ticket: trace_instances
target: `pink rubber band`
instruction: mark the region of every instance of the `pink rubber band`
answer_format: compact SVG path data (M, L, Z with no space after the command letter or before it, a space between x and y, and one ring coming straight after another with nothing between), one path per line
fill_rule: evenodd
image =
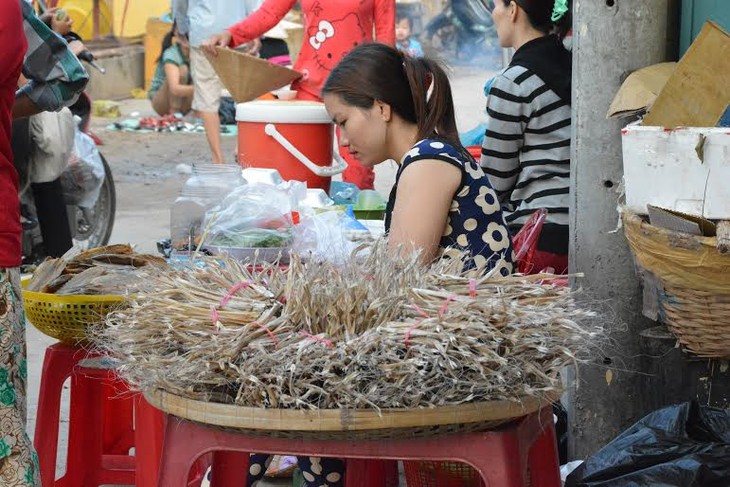
M214 305L211 305L210 307L212 322L213 320L213 327L216 331L220 329L220 324L218 311Z
M417 312L419 314L425 318L430 318L430 317L425 311L415 304L411 304L411 308Z
M257 322L252 322L251 324L265 331L265 332L271 339L275 344L278 344L278 338L265 326Z
M455 299L455 295L449 295L444 302L440 310L439 311L439 318L442 318L445 313L446 312L451 301Z
M476 284L476 280L472 278L470 279L469 280L469 285L470 297L472 298L476 298L477 296Z
M305 331L302 331L301 334L310 339L317 342L322 343L328 347L328 348L332 348L334 346L332 342L326 339L318 337L309 333Z
M225 296L221 299L220 303L220 307L225 307L230 301L235 294L236 293L241 290L249 287L255 284L251 281L246 281L235 285L231 287Z
M413 331L422 324L425 320L425 319L419 321L410 327L409 328L406 333L405 338L405 344L406 348L409 348L410 344L410 338Z

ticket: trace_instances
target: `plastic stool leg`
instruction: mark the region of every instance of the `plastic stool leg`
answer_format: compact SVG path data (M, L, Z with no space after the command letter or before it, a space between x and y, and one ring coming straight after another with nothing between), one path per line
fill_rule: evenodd
M137 395L134 400L135 410L135 443L136 487L153 487L157 485L164 438L164 425L165 421L163 413L149 405L142 395Z
M61 398L64 382L71 376L74 366L87 355L79 348L57 343L48 347L45 352L42 371L35 431L34 436L34 446L38 454L40 474L42 485L53 487L55 478L59 430Z
M344 484L347 487L386 487L386 469L389 464L395 464L397 469L397 462L389 462L381 460L361 459L346 459L345 479Z
M213 459L211 475L211 487L246 487L247 475L249 467L250 453L223 451L215 451L213 455Z
M557 446L557 440L553 422L551 421L547 424L543 425L543 430L533 444L529 452L528 459L530 467L530 473L531 487L560 487L561 483L559 467L559 462Z
M215 438L199 434L191 424L185 421L180 421L173 417L167 416L163 449L158 482L158 487L180 487L186 485L191 469L201 455L215 446ZM245 475L241 476L245 481Z
M103 451L107 454L128 455L131 448L135 446L133 425L134 409L134 398L125 382L117 379L116 374L109 373L112 378L103 378L104 404Z

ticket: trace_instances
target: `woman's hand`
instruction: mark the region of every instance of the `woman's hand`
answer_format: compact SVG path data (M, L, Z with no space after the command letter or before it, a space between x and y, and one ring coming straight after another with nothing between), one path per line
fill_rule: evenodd
M83 42L82 42L78 40L74 40L69 43L69 48L72 52L74 55L78 57L80 53L87 49L86 48Z
M204 41L201 45L202 49L207 53L216 56L217 54L216 48L221 47L221 48L226 47L229 45L232 39L232 34L226 30L222 32L213 35Z

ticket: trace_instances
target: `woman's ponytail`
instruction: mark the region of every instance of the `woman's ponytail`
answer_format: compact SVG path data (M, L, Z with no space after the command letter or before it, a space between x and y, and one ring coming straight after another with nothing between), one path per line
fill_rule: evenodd
M419 139L437 136L453 144L458 144L459 140L456 124L452 93L447 74L438 62L427 58L415 58L403 56L403 65L412 95L414 108L415 120L419 130L418 135Z

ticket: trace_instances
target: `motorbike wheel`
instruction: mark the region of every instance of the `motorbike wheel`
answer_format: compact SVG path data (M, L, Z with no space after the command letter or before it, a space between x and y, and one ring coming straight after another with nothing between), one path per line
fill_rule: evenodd
M105 245L109 242L113 227L116 209L116 193L111 170L104 156L100 154L105 170L105 178L102 184L99 196L95 205L89 209L77 206L69 206L68 210L72 220L73 236L74 244L84 249L88 249Z

